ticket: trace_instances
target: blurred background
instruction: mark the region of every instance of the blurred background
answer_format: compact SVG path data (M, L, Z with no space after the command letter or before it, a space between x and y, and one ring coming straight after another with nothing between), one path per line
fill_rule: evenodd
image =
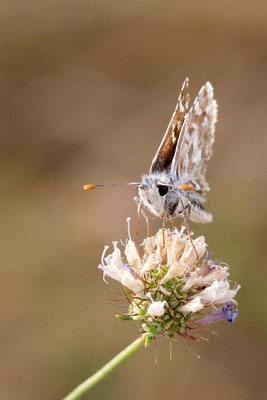
M112 240L127 239L125 218L131 215L133 233L136 222L135 188L130 188L84 192L82 186L87 183L135 181L147 171L174 109L180 88L185 77L190 76L191 101L208 79L212 82L219 107L214 154L209 166L208 177L211 187L207 207L216 217L211 225L191 226L195 233L205 235L212 255L230 265L232 284L238 282L243 286L237 297L240 315L233 326L223 323L212 326L218 335L202 333L211 340L191 344L179 337L173 347L173 360L169 362L169 344L164 338L157 341L158 365L155 365L154 348L142 349L84 398L97 399L175 399L225 399L226 393L236 399L264 399L264 356L266 348L266 263L264 210L266 195L264 160L266 156L266 102L264 56L267 30L262 1L206 1L53 0L39 1L11 0L0 4L0 69L1 193L1 260L0 399L59 399L138 336L139 323L118 323L113 314L120 311L121 289L115 282L104 285L98 266L104 245L110 245ZM153 221L153 231L161 224ZM145 231L143 222L139 242Z

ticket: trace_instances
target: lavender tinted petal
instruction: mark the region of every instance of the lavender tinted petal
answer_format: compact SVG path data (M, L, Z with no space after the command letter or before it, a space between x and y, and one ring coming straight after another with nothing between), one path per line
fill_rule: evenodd
M224 305L224 306L212 313L202 318L196 322L197 327L198 326L204 326L219 320L223 320L224 319L231 323L233 323L235 319L238 315L238 310L233 310L234 303L233 302L229 302Z

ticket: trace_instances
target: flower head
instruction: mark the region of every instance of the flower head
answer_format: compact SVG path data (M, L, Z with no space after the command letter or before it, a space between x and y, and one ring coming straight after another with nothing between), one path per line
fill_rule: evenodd
M231 290L228 279L228 267L211 260L209 254L204 258L207 246L203 235L194 239L177 230L161 229L156 235L146 238L141 245L142 252L136 245L130 237L126 244L123 257L117 243L113 241L113 252L106 257L107 246L105 247L100 268L104 274L104 278L109 277L118 281L123 285L125 294L129 303L127 314L117 316L122 319L139 320L142 324L142 331L147 333L152 337L158 334L172 337L177 333L189 338L189 331L195 328L205 326L215 321L224 319L232 323L238 314L238 311L233 309L236 302L234 298L241 285L237 285Z

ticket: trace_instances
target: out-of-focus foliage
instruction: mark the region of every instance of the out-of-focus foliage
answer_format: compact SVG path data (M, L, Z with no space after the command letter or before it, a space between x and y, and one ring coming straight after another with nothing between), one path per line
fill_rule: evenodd
M1 194L1 291L1 320L0 399L59 399L138 335L137 324L123 324L114 319L114 312L123 312L124 301L119 286L112 282L107 286L102 283L102 273L97 269L103 246L120 237L126 238L125 218L130 215L134 222L136 214L133 188L100 190L90 193L82 192L84 183L136 181L148 168L173 111L181 84L186 76L190 77L192 100L206 80L212 81L219 106L219 115L214 156L209 165L208 175L211 188L207 207L215 215L212 225L192 226L196 234L205 234L210 252L230 265L232 279L243 284L238 296L240 315L233 326L222 323L215 328L220 337L202 331L211 341L194 344L189 348L183 339L173 345L173 361L169 361L169 343L163 339L157 341L158 365L154 362L153 347L140 351L91 393L90 399L143 398L157 400L165 396L169 398L225 399L226 392L236 399L263 399L263 354L266 331L266 298L263 285L266 280L264 224L264 161L266 157L266 115L263 85L266 80L263 59L266 28L262 1L190 1L73 1L14 1L1 3L0 25L1 66L0 70ZM160 222L154 221L152 225L155 232ZM140 239L145 231L143 223Z

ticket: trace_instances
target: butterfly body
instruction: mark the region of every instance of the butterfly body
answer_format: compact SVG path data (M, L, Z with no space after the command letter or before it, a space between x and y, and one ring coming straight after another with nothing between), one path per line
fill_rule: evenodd
M149 211L149 212L157 217L162 218L173 219L179 216L184 212L188 213L189 212L191 220L198 222L210 222L212 219L212 215L206 212L202 204L204 200L200 193L194 190L183 190L178 181L174 182L171 180L169 175L160 173L161 174L156 174L144 175L142 178L142 182L138 187L138 199L141 205Z
M204 210L205 193L210 190L205 177L207 166L207 161L211 158L215 131L215 124L217 120L217 104L213 97L213 89L209 81L202 87L191 109L189 109L188 78L183 85L176 108L159 148L152 162L148 175L143 175L141 182L138 186L138 192L137 203L141 209L146 209L156 217L172 219L185 214L194 222L212 222L212 215Z

